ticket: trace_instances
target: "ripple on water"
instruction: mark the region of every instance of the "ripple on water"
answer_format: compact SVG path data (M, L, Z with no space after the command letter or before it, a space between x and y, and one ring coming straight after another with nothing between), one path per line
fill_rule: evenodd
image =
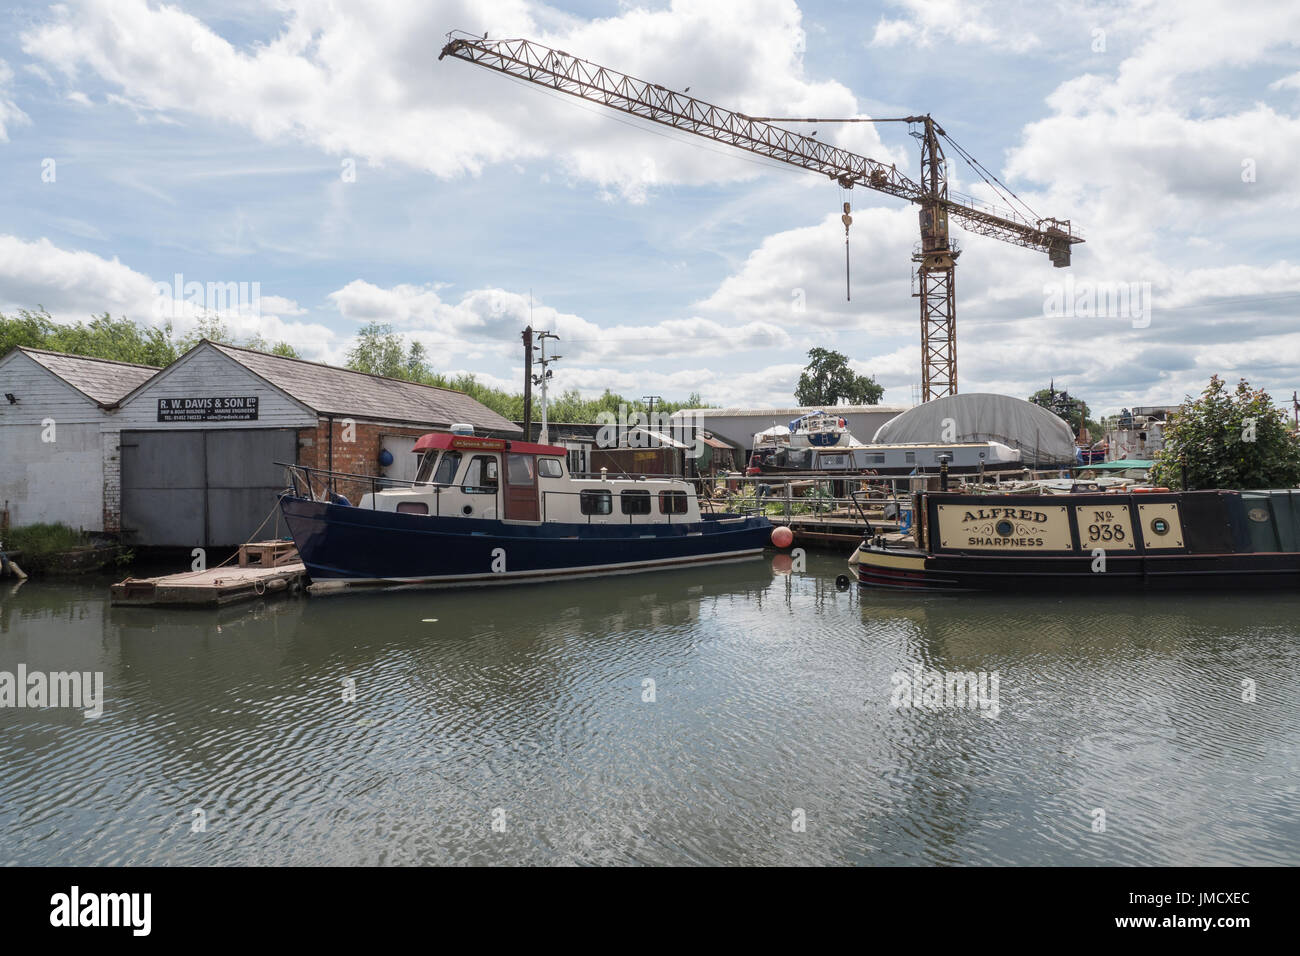
M910 863L1293 864L1300 862L1300 823L1296 818L1298 732L1295 597L1143 597L1102 600L877 595L835 590L840 560L811 554L807 575L774 575L766 563L478 593L402 592L295 601L212 614L110 610L93 590L25 588L0 608L0 667L104 670L109 702L98 721L61 711L0 710L0 860L21 863ZM999 674L998 717L971 710L894 707L891 677L915 668ZM1243 679L1255 682L1255 701L1242 700ZM203 810L208 829L192 831L195 809Z

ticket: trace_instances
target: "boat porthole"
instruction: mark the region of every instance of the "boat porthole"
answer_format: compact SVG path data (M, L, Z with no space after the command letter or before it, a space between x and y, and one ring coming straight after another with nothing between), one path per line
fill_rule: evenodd
M837 576L835 583L838 590L843 591L849 590L850 582L850 578L846 574L841 574Z
M1247 513L1248 518L1255 522L1262 523L1270 521L1270 515L1268 509L1257 507L1249 510Z
M1150 524L1151 529L1155 534L1163 536L1169 532L1170 528L1168 521L1166 519L1157 517L1152 520Z
M1011 521L1002 518L996 525L996 532L1001 537L1008 537L1012 535L1014 527Z
M463 514L467 515L471 515L473 512L473 508L469 505L465 505L462 510L463 510Z

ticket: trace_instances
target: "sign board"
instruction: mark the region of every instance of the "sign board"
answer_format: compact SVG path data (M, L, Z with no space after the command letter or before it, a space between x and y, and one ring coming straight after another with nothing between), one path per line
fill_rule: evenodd
M958 505L938 504L939 547L956 550L1037 551L1072 551L1073 546L1068 514L1065 506L1034 503L1033 507L1003 507L986 504Z
M1099 504L1081 505L1076 507L1076 519L1081 547L1090 551L1099 548L1105 551L1122 550L1135 550L1136 546L1128 508L1126 503L1117 505Z
M241 397L213 396L209 397L178 397L158 399L157 422L209 422L232 421L258 421L258 396Z

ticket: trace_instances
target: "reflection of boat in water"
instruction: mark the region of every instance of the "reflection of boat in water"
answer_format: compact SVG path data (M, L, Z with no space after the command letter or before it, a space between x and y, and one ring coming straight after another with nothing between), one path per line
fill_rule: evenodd
M921 493L913 496L917 517L909 535L870 536L849 559L861 585L894 589L969 591L990 590L1034 592L1049 588L1099 592L1124 590L1283 589L1300 587L1300 491L1212 491L1175 493L1153 489L1050 497L1038 495L967 495L953 492Z
M484 585L562 577L636 573L668 567L757 557L767 545L772 526L765 516L700 513L694 487L683 479L573 478L568 472L565 448L466 435L428 434L414 445L423 461L411 487L372 489L354 505L338 495L317 496L314 486L356 479L291 465L295 492L281 497L281 511L315 586L327 581L342 584L389 584Z

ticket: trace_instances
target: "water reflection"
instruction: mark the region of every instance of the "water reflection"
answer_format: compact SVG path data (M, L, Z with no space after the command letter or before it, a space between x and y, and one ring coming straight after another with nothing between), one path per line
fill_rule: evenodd
M809 863L1296 863L1300 858L1297 820L1296 599L1282 596L1086 599L914 596L838 591L839 558L813 553L805 569L764 561L687 571L462 593L410 590L272 602L211 612L110 608L102 584L27 585L0 598L0 669L103 670L108 700L98 722L67 711L0 710L0 861L30 863L804 862ZM891 707L891 676L911 668L1000 674L1000 715ZM1256 701L1242 702L1243 679L1256 681ZM205 811L207 831L191 832L195 808ZM1105 810L1107 829L1093 832L1095 810Z

